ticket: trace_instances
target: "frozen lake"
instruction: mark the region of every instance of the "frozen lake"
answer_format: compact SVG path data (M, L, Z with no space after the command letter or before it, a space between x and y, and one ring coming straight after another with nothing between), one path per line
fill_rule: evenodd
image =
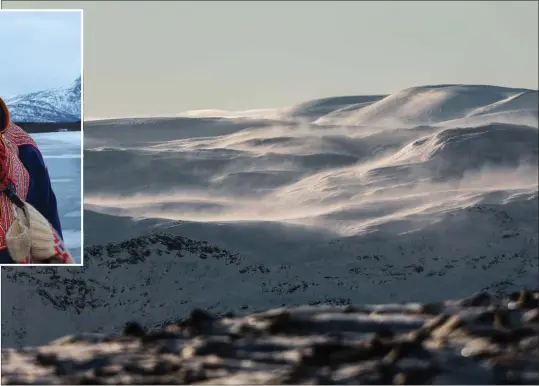
M81 262L81 136L81 132L58 132L56 133L43 133L31 134L43 155L48 168L53 188L57 198L59 214L65 242L77 264Z

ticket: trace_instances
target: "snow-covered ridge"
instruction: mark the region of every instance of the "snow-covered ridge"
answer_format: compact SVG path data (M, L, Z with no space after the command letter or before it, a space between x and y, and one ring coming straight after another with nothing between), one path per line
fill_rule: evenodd
M410 127L421 125L476 125L507 122L537 126L538 96L537 90L484 85L434 85L408 88L389 95L365 95L332 97L313 100L301 103L294 106L281 108L238 111L203 110L188 111L178 115L182 117L266 119L286 121L298 121L323 125L347 126ZM521 117L519 121L514 121L517 116Z
M243 310L249 311L281 306L314 305L346 305L356 303L400 302L412 299L423 302L463 296L479 290L505 294L523 287L535 288L537 281L537 194L515 194L511 197L499 198L507 203L496 205L477 204L471 207L451 210L435 224L421 231L413 232L413 221L401 227L409 229L407 233L395 234L391 229L361 236L336 238L322 232L298 227L283 228L277 224L221 224L161 221L149 219L137 224L130 218L103 215L87 210L85 214L85 232L97 237L98 230L108 237L121 230L123 239L129 234L146 234L135 238L85 248L84 267L58 269L39 267L29 270L7 267L2 270L2 347L15 347L43 344L66 334L87 332L111 333L119 330L131 315L146 326L156 326L184 317L195 307L218 313ZM42 319L49 321L46 329L34 327ZM186 234L204 236L208 241L187 238Z
M140 322L151 327L185 315L196 306L216 313L306 304L382 303L414 300L427 302L462 296L481 290L504 294L524 286L534 288L538 280L537 91L484 86L425 86L385 96L341 97L310 101L271 113L267 110L228 114L207 111L182 117L103 120L85 124L85 244L85 267L66 269L2 270L2 346L35 345L74 332L108 332L120 329L128 315L136 315ZM33 327L45 318L49 322L46 330ZM320 123L323 117L335 119L330 123Z
M12 122L20 123L26 122L43 123L47 123L52 122L57 123L80 122L82 105L81 100L81 77L79 77L69 85L61 88L39 91L16 96L7 99L6 102L10 110Z
M406 89L369 103L337 109L319 118L316 122L321 124L393 126L398 127L422 125L465 124L467 120L474 118L474 122L489 123L499 121L487 119L489 114L508 114L518 111L535 112L535 123L537 123L538 90L520 89L492 86L466 85L441 85L439 86L425 86Z

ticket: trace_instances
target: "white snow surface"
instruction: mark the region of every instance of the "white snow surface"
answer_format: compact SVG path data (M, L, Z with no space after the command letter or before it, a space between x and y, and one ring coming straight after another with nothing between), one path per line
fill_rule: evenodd
M180 318L196 307L219 312L263 309L282 305L370 303L437 300L466 296L481 289L501 293L538 284L538 124L537 91L487 86L444 85L417 87L386 96L350 96L311 101L292 107L243 112L191 111L179 117L102 120L85 124L85 246L132 240L122 244L109 244L110 256L92 251L83 268L34 269L23 276L14 270L2 270L2 341L4 347L39 344L73 332L107 332L119 330L128 319L152 325ZM230 251L229 260L208 257L196 247L181 254L157 241L140 260L131 260L138 236L166 232Z

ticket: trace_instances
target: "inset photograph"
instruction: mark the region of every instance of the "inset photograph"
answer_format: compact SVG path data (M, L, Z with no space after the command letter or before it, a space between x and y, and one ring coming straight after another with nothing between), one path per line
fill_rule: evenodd
M82 195L82 51L82 26L83 10L0 10L0 53L3 57L0 78L0 265L82 265Z

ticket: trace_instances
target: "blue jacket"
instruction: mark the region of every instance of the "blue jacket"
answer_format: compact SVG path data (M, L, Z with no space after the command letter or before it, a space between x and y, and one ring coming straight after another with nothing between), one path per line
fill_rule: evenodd
M25 175L22 179L27 187L25 201L35 207L51 224L63 239L58 213L56 197L52 188L49 174L41 153L30 136L21 129L11 123L3 135L9 141L12 148L18 149L18 159L20 162L18 169L22 169L21 165L27 172L18 170L19 175ZM9 254L5 246L5 242L0 242L0 264L10 264L14 263ZM7 230L0 227L0 238L4 238ZM7 198L4 193L0 193L4 197L0 197L5 202ZM19 186L16 186L17 194L21 195ZM24 195L20 198L24 199Z

